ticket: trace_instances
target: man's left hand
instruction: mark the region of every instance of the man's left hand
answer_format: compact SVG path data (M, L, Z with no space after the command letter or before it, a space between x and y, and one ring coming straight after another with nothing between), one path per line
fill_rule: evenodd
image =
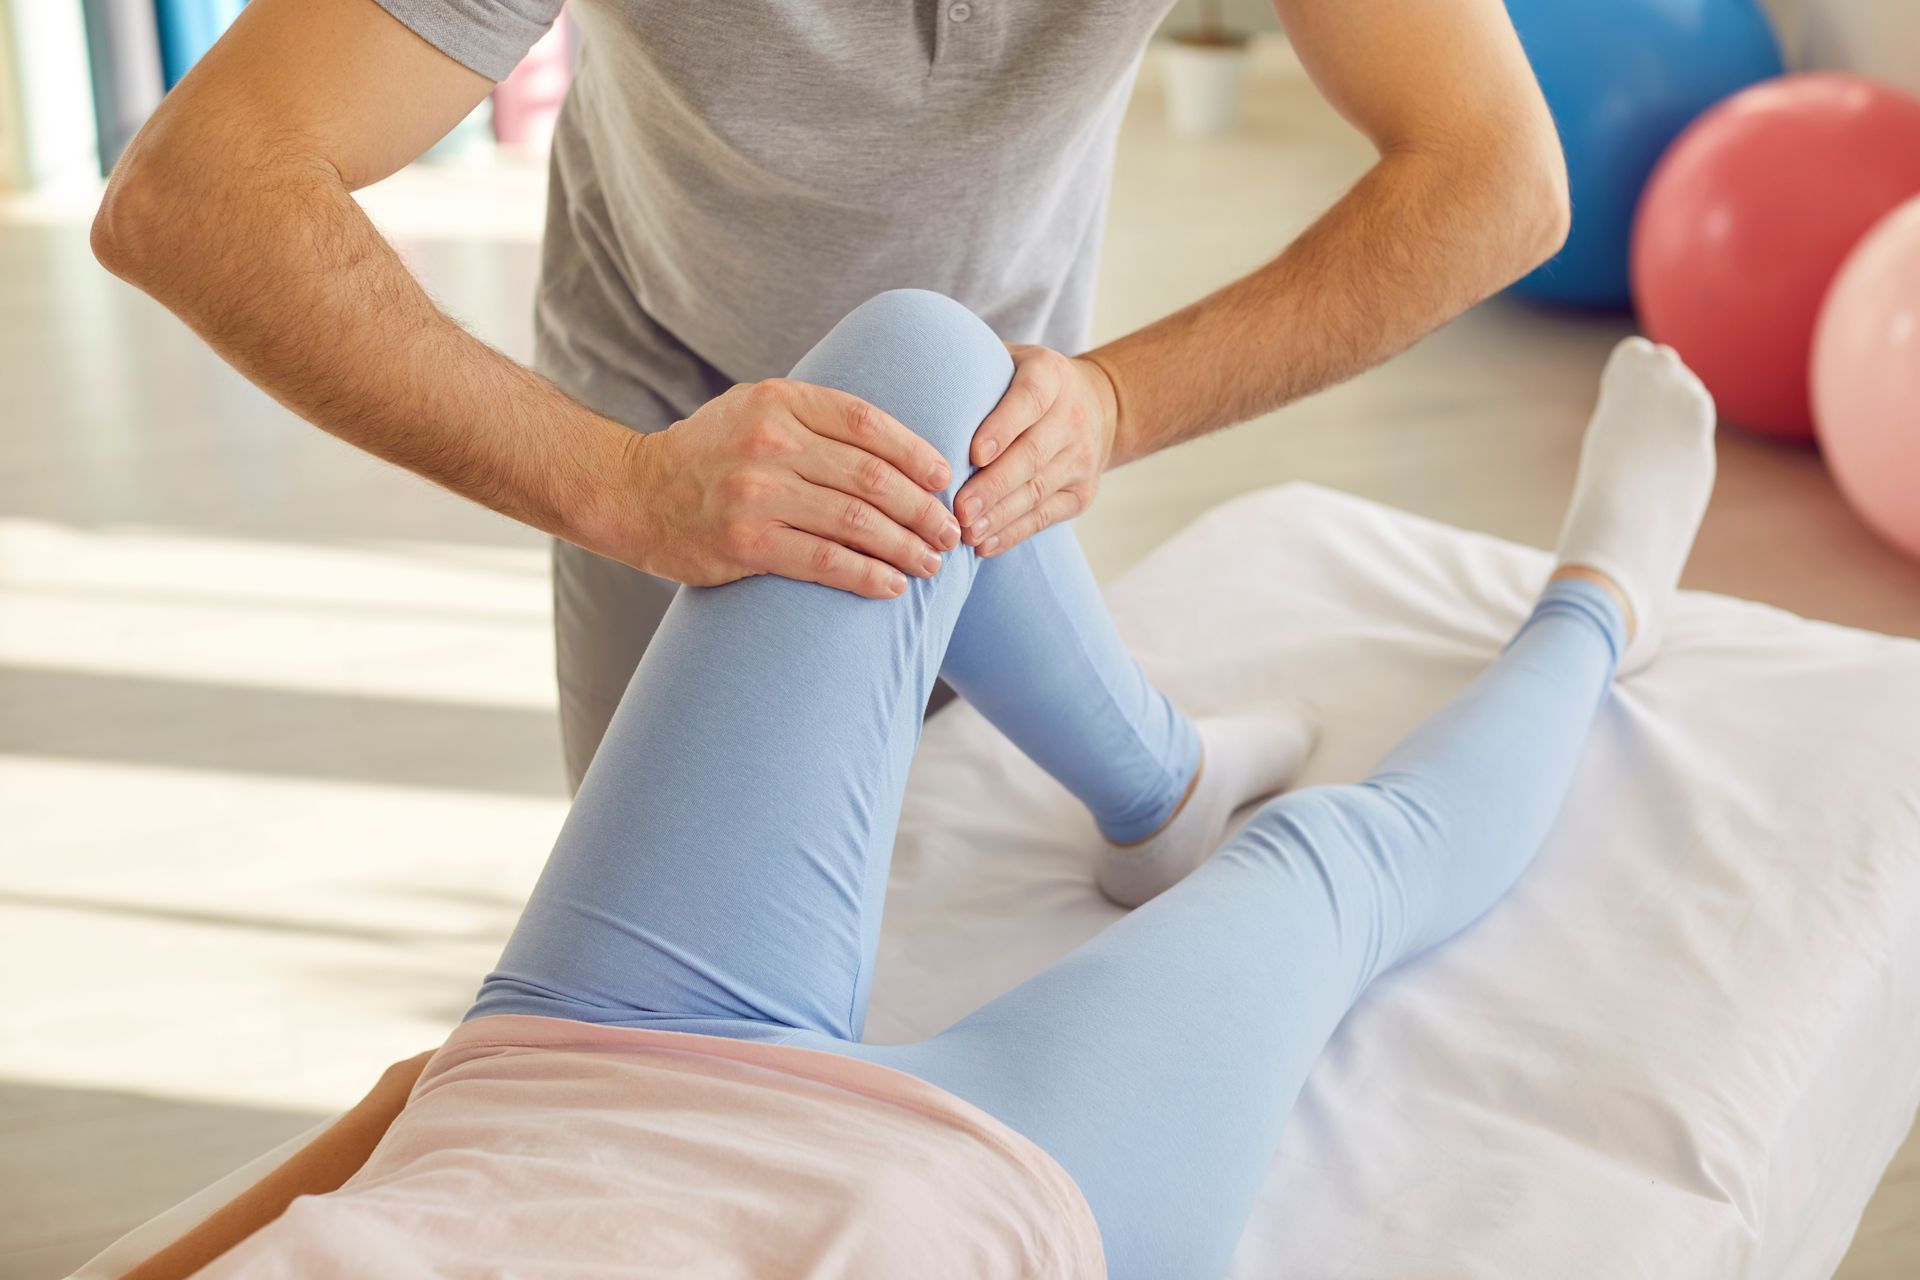
M984 556L998 555L1052 524L1078 515L1091 503L1101 476L1113 457L1118 414L1115 386L1101 365L1084 357L1070 358L1043 346L1008 344L1016 367L1009 389L974 434L971 459L981 468L957 493L954 508L965 541Z

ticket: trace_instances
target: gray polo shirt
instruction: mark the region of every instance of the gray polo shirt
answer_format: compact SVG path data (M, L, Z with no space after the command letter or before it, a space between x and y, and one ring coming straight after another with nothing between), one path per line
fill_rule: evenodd
M588 406L642 430L660 429L735 383L782 374L843 314L877 291L909 285L938 290L967 303L1007 340L1041 342L1071 353L1085 348L1116 133L1145 42L1172 0L573 0L584 49L555 137L542 273L536 308L536 365ZM561 0L378 0L385 9L448 55L489 78L502 79L555 18Z

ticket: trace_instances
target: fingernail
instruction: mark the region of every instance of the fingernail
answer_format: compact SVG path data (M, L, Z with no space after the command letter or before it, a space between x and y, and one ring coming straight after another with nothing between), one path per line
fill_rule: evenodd
M997 456L998 444L995 439L988 439L982 442L982 452L981 465L987 465Z
M986 539L980 546L980 553L984 555L992 555L1002 539L996 535Z
M936 490L945 488L951 477L951 469L943 462L932 468L928 474L928 481L931 487Z
M961 533L960 527L956 522L949 520L944 525L941 534L941 550L950 550L958 544Z
M983 518L969 526L968 533L976 542L985 535L989 526L988 521Z
M981 511L982 501L979 497L969 497L961 505L956 513L962 521L970 521Z
M906 590L907 581L904 576L897 573L891 576L888 585L892 595L899 596Z
M933 576L940 568L940 556L929 552L921 557L920 564L925 576Z

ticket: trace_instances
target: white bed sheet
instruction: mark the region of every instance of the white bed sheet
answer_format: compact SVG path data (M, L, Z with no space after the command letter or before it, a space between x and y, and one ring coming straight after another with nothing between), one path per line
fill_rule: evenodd
M1237 1278L1808 1277L1831 1275L1920 1098L1920 644L1802 620L1763 606L1689 592L1677 603L1663 656L1605 707L1567 809L1536 865L1504 903L1457 941L1375 984L1341 1027L1305 1088L1230 1273ZM1289 484L1214 509L1109 591L1123 633L1157 682L1194 713L1304 695L1323 717L1323 739L1303 782L1350 780L1489 659L1520 619L1548 564L1546 555L1310 486ZM1094 830L1069 798L962 704L930 723L915 767L899 841L868 1035L892 1041L931 1033L1076 945L1118 914L1090 886ZM283 1147L135 1233L79 1274L102 1277L175 1235L286 1152Z

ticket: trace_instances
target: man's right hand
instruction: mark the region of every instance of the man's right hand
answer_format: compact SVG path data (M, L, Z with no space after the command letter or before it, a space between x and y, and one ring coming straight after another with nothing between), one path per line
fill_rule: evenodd
M951 479L951 467L936 449L892 417L857 397L825 387L784 379L737 385L665 431L633 437L628 453L634 507L618 523L634 529L633 549L619 557L659 577L695 585L716 585L760 573L825 584L874 599L898 596L907 588L903 574L926 578L939 569L940 554L958 545L960 528L938 495Z

